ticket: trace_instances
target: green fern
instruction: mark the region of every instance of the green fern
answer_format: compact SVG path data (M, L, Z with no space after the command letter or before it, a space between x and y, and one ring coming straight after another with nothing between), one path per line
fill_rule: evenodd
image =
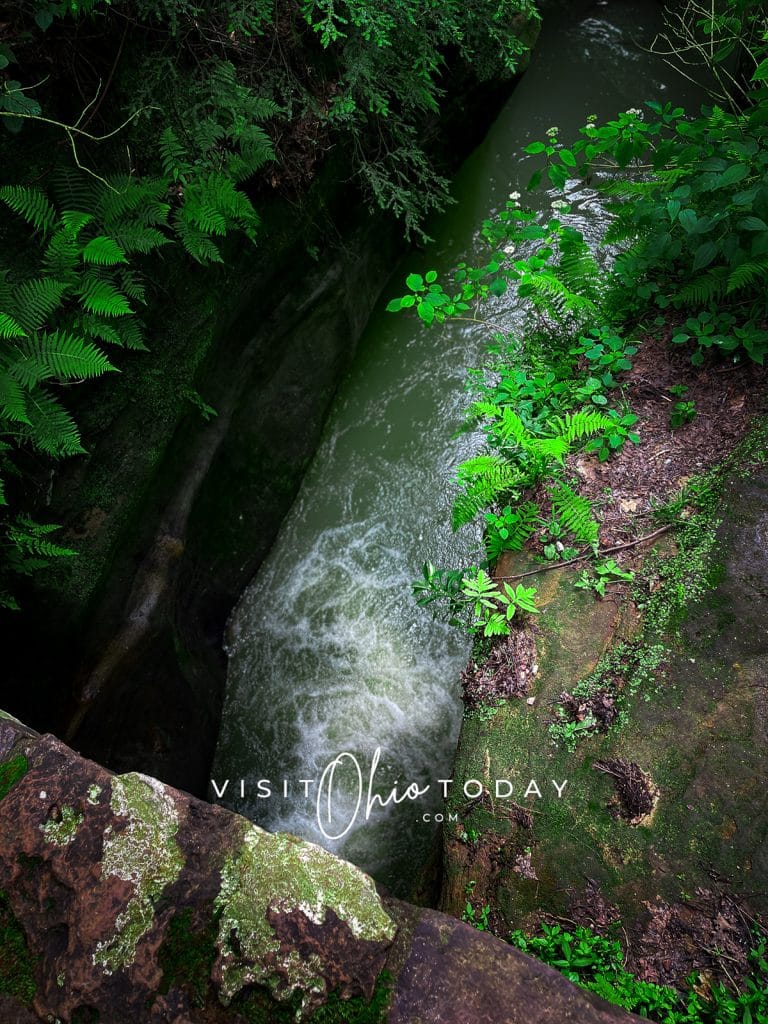
M56 214L54 209L45 194L38 189L16 185L0 186L0 199L15 213L20 216L36 230L45 234L51 230L56 220Z
M13 294L13 315L16 321L28 332L42 329L48 322L51 316L60 306L67 287L66 283L50 278L40 278L24 281L15 288Z
M83 262L103 266L110 266L127 262L126 254L119 244L113 239L103 235L99 235L91 239L82 251Z
M613 422L609 417L597 411L591 410L584 410L574 413L569 413L562 417L557 417L553 420L552 427L570 444L577 440L596 434L611 427Z
M26 400L25 393L19 382L5 368L0 371L0 420L4 418L13 422L28 423Z
M592 513L592 506L590 501L575 492L566 484L560 484L551 490L550 494L552 501L553 513L565 529L572 533L577 541L593 545L597 544L599 532L599 526Z
M728 284L727 271L723 268L716 268L692 280L678 290L675 296L677 303L681 305L705 305L720 298L724 294Z
M7 339L21 337L25 336L26 332L24 328L13 317L4 312L0 314L0 338Z
M25 430L33 444L41 451L54 457L61 457L85 453L81 442L79 430L73 418L54 396L37 386L28 393L27 404L29 425Z
M728 277L726 290L728 294L749 287L763 287L768 277L768 257L758 260L753 260L743 263L734 269Z
M80 283L78 289L84 308L90 312L109 317L124 316L130 314L132 310L125 295L107 280L96 277L91 274L85 274Z
M43 333L21 342L18 346L19 357L9 364L9 372L22 384L29 387L43 380L54 378L62 381L93 378L115 369L103 353L94 345L74 335L56 331L49 334Z

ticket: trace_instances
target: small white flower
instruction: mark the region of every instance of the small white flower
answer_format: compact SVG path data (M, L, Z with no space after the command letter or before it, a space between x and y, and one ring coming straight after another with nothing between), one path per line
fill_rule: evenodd
M638 108L630 108L625 112L628 114L635 115L638 119L642 120L644 116L643 111Z
M521 193L518 191L514 191L509 194L509 199L516 202L521 198Z
M557 136L559 132L559 127L554 126L547 129L546 133L545 133L548 137L553 138Z
M557 199L551 202L551 208L556 211L565 211L570 208L568 202L561 199Z
M503 247L503 252L508 255L515 253L515 244L509 243Z

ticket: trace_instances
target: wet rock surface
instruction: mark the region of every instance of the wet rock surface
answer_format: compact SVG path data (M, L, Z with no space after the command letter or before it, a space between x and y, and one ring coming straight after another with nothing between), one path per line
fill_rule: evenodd
M462 1022L525 1024L572 1020L592 1024L635 1019L570 985L563 977L494 938L456 920L382 897L366 874L317 847L285 834L267 834L231 812L202 802L140 774L114 776L50 736L40 736L11 718L0 717L0 884L2 924L0 958L0 1020L5 1024L28 1024L35 1021L95 1021L110 1024L311 1020L320 1008L323 1021ZM349 1017L352 1007L367 1015Z
M502 934L515 927L533 930L549 915L604 929L621 919L629 946L630 964L645 980L680 986L693 970L728 980L717 952L727 948L727 971L738 978L745 971L754 925L768 915L768 767L765 763L768 623L768 469L741 456L726 476L712 519L717 527L712 548L703 565L694 566L669 545L654 558L677 558L676 585L685 590L698 572L706 575L704 593L651 649L638 630L638 618L629 593L598 600L575 592L567 572L558 571L541 577L547 607L536 623L538 673L531 683L532 704L517 700L471 710L464 719L450 800L459 822L446 828L442 909L458 914L465 907L469 882L475 907L490 904L492 925ZM623 641L643 673L630 687L619 670L607 672L621 715L606 725L598 720L569 745L550 734L556 704L592 672L602 654ZM497 777L515 782L512 798L532 813L532 828L523 828L507 813L509 801L490 799ZM483 780L490 797L469 808L459 789L466 778ZM569 780L562 801L545 791L548 779ZM524 878L513 866L527 850L535 878ZM545 796L523 796L528 779L537 779Z

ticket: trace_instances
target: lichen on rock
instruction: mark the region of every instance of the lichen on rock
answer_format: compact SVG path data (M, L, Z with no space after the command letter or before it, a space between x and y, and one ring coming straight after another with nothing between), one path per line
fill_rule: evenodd
M57 817L51 817L39 826L45 837L46 841L59 846L67 845L75 839L77 831L84 819L84 815L70 806L64 806Z
M324 925L329 910L348 927L356 939L373 942L390 942L397 927L385 910L372 880L353 865L338 859L319 847L287 834L270 834L251 824L245 832L240 849L226 860L222 870L222 885L215 904L219 913L220 997L226 1006L236 994L247 985L260 984L270 988L277 999L288 1000L294 991L321 993L326 987L320 957L299 957L295 951L281 957L281 945L268 918L268 912L284 914L299 912L316 925Z
M152 927L154 916L154 902L166 887L176 880L185 862L175 838L179 825L178 812L171 792L156 780L135 772L113 778L110 806L115 815L127 818L127 827L117 833L110 825L105 832L102 871L103 878L112 875L134 884L134 893L124 910L117 915L114 935L99 942L93 955L94 964L103 967L105 973L110 974L133 963L138 942Z

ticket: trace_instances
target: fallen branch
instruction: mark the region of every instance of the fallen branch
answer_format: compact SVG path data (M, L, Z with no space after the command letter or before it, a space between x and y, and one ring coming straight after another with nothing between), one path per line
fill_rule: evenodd
M590 549L571 559L561 562L548 564L519 574L493 576L498 580L516 580L576 564L593 556L594 552ZM600 556L606 555L644 543L670 530L675 524L669 523L652 532L634 540L599 550L596 554Z

